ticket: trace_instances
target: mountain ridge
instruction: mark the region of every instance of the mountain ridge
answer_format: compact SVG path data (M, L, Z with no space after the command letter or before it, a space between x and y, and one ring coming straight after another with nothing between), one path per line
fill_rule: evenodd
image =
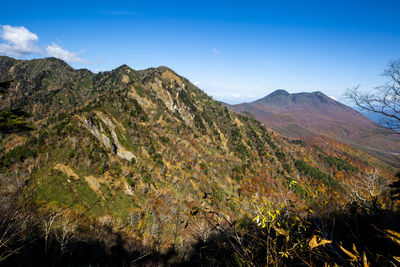
M166 252L173 248L182 251L188 250L200 232L206 238L212 234L213 228L210 222L218 219L221 226L225 221L220 216L231 221L241 221L254 215L253 197L268 193L268 197L278 203L284 194L297 210L318 203L343 203L337 194L325 192L337 192L340 182L351 178L356 170L366 170L372 166L380 167L388 177L394 169L365 153L344 144L320 139L316 143L285 137L265 128L262 123L251 117L233 112L206 94L188 80L166 67L135 70L125 65L113 70L96 74L86 70L75 70L53 59L29 60L14 60L0 57L0 82L11 82L0 99L0 110L19 108L32 115L27 119L34 127L31 131L0 135L0 196L6 196L16 192L34 192L32 202L37 204L39 221L44 219L49 208L66 209L71 213L99 223L106 222L115 232L144 247Z
M264 123L265 126L285 135L292 137L324 135L335 139L339 141L350 143L371 153L384 161L386 152L391 155L400 153L400 137L396 136L395 132L375 123L359 112L333 99L318 91L310 93L297 93L291 94L283 90L277 90L262 98L249 103L245 103L234 105L225 105L232 110L244 114L252 114L255 118ZM390 157L390 162L395 163L396 160Z

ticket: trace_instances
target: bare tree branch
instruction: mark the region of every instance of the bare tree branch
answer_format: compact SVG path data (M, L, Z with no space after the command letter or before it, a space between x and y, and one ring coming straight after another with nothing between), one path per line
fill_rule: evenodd
M350 99L356 106L362 110L382 115L383 118L381 123L387 127L396 131L391 133L400 134L399 129L400 131L400 60L390 61L382 75L389 78L388 82L382 86L376 87L374 93L366 92L361 92L359 86L347 89L345 94L346 98Z

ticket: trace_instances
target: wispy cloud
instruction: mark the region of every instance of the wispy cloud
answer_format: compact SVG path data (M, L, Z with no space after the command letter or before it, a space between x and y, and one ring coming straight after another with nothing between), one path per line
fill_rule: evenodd
M69 63L80 62L78 63L90 64L87 60L80 58L76 52L72 52L65 49L56 43L52 43L51 45L47 45L44 49L39 47L39 38L36 34L31 32L23 26L0 25L0 38L5 42L0 44L0 55L4 55L16 57L22 57L33 54L37 54L59 58Z
M14 27L9 25L0 26L0 38L4 40L7 43L0 43L0 54L3 54L18 57L24 56L33 53L40 53L40 50L37 44L39 40L38 36L22 26L18 27Z
M221 53L220 50L216 49L218 48L213 48L212 51L213 54L218 55Z
M50 56L54 57L59 58L67 62L78 62L86 64L90 63L88 61L83 59L78 56L76 52L73 52L66 50L59 45L54 43L52 45L48 45L45 50L47 55Z

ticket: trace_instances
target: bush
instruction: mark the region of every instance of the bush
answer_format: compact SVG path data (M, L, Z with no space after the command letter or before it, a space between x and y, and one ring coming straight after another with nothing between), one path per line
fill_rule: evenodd
M293 170L292 169L289 165L289 163L288 165L285 161L283 164L282 162L282 166L284 170L288 173L289 173Z
M21 161L23 161L27 158L32 157L36 157L37 153L36 152L31 146L30 142L27 142L26 144L18 146L11 150L3 156L0 160L0 167L5 168L9 167L10 166L14 163Z
M282 162L286 160L286 154L284 152L276 151L275 153L278 159L278 160Z
M159 137L162 143L166 144L170 142L169 138L165 136L161 136Z
M347 161L333 156L332 156L324 158L330 167L334 167L340 171L342 170L354 172L358 171L358 169L359 168L355 167Z
M315 179L320 180L326 185L331 186L335 184L335 180L332 177L321 171L317 168L309 165L304 161L296 161L295 164L296 168L300 171L304 173L306 175L310 176Z

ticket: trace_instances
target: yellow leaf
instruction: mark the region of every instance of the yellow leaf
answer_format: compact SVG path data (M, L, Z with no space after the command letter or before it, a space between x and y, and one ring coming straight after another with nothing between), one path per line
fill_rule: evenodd
M393 256L393 257L396 261L400 263L400 257L398 256Z
M353 242L353 250L356 254L357 257L361 256L360 255L357 250L355 245Z
M345 253L353 259L350 261L357 261L357 259L356 255L355 255L341 246L340 247L344 253Z
M317 237L315 234L311 240L310 239L309 245L310 249L312 249L319 246L332 243L333 242L329 240L321 239L318 243Z
M274 229L278 234L286 236L287 234L284 230L274 226L273 229L274 227Z
M394 242L399 245L400 245L400 233L390 230L385 230L387 236Z
M386 231L385 229L386 232L400 239L400 233L387 229Z
M364 267L369 267L370 266L367 259L365 252L364 250L363 255L363 263Z
M312 239L309 241L309 245L310 249L312 249L318 246L317 237L315 234Z
M324 240L324 239L320 241L319 244L319 245L323 245L332 243L332 241L328 240Z

